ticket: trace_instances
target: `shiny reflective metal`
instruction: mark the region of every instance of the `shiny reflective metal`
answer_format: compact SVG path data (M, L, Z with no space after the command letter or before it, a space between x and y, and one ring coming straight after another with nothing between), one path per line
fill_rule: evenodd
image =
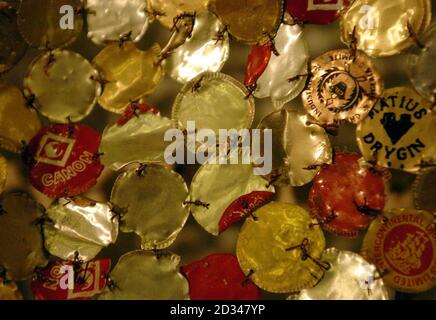
M30 46L42 49L50 49L66 47L74 42L80 36L83 26L83 15L81 11L83 5L81 0L22 0L18 13L18 24L20 32L23 37ZM70 6L74 10L73 15L74 19L73 24L73 29L66 29L61 27L61 18L67 14L61 14L60 9L64 6Z
M436 102L436 66L435 62L436 58L436 23L434 23L423 35L420 40L422 42L423 48L418 48L418 52L409 55L408 60L408 72L410 80L417 91L426 99L434 103Z
M181 90L175 100L172 111L172 117L175 125L179 128L185 129L188 121L195 121L196 128L199 130L203 128L211 129L218 133L219 129L235 129L250 128L254 118L254 100L252 97L246 98L248 92L245 86L230 76L220 73L214 73L206 72L201 74L186 84Z
M21 60L25 53L27 48L27 44L21 36L18 30L17 21L17 15L15 9L2 9L0 6L0 74L8 71L11 69Z
M319 282L328 266L319 260L325 247L325 241L323 233L319 226L314 224L307 211L301 207L287 203L272 202L254 211L253 216L246 219L240 231L236 247L236 252L241 268L246 275L250 275L250 279L261 288L267 291L279 293L294 292L311 287Z
M22 151L23 143L28 143L37 133L41 128L41 123L36 112L27 106L27 102L24 98L22 93L19 88L9 84L0 82L0 147L12 152L18 153Z
M185 224L190 213L185 206L184 202L188 194L188 189L185 182L181 176L171 170L159 165L150 165L138 169L125 172L118 177L114 184L111 195L111 202L121 211L120 226L121 231L126 232L133 232L141 237L141 246L143 250L160 249L168 247L173 243Z
M390 300L389 291L380 276L375 266L369 263L357 253L339 250L335 248L330 248L325 250L322 256L322 260L330 264L330 269L326 271L321 281L314 288L303 289L299 294L290 297L291 299L304 300Z
M332 147L328 135L322 127L313 123L313 119L305 113L293 110L282 109L274 112L266 116L259 124L259 129L272 129L272 169L274 173L280 175L279 182L293 186L301 186L310 182L319 171L321 165L330 163L332 159Z
M148 18L146 12L146 1L142 0L107 0L103 1L99 0L87 0L85 8L89 13L87 14L88 32L88 37L95 43L99 45L118 40L127 34L132 41L137 42L141 40L147 30L148 24Z
M274 103L275 107L279 108L299 95L304 88L306 84L308 70L309 53L309 49L303 35L301 27L296 24L290 25L283 23L280 27L274 40L275 48L280 55L272 53L267 67L257 81L257 87L253 95L258 98L263 98L270 97Z
M259 176L253 174L254 167L251 165L237 164L225 164L221 165L215 164L203 164L192 179L188 201L195 202L196 200L209 206L190 206L190 210L195 219L205 230L214 235L219 235L219 223L226 209L236 200L242 196L247 195L256 191L265 191L274 192L274 186L268 186L268 181Z
M44 233L45 247L51 254L65 260L73 260L77 258L84 261L92 260L103 248L115 243L118 235L118 219L112 211L110 205L104 203L100 203L81 197L67 199L59 199L55 201L47 208L46 213L48 221L44 223L43 229Z
M47 264L47 261L43 247L43 240L39 223L42 217L42 207L38 204L28 194L16 192L4 194L0 197L0 224L1 228L0 237L0 265L5 268L7 278L17 281L25 280L31 277L36 268L43 267Z
M154 254L153 252L139 250L130 252L122 256L110 274L110 278L113 282L113 286L108 286L98 298L100 300L189 300L189 286L188 282L183 275L178 272L180 257L171 253L166 252Z
M154 44L150 49L143 51L138 49L133 42L130 41L121 43L115 43L107 46L93 59L93 63L100 73L100 80L104 85L103 93L98 99L98 103L105 109L111 112L122 113L131 102L139 100L152 93L163 79L164 74L162 66L158 62L161 49L158 44Z
M229 40L228 33L224 31L224 27L220 21L212 13L206 12L196 13L195 22L191 37L188 38L183 45L173 51L169 58L166 61L165 67L169 75L176 80L180 82L185 83L191 80L203 72L209 71L212 72L220 72L229 56Z
M344 43L350 44L355 37L358 49L373 57L379 57L390 56L398 54L412 46L415 43L411 36L410 29L417 34L421 34L428 26L431 20L431 0L355 0L348 10L344 14L341 19L341 38Z
M97 101L97 97L101 94L101 88L98 82L98 71L83 57L75 52L63 50L55 50L44 53L35 59L30 66L24 82L25 96L34 98L34 105L40 113L47 117L51 120L60 123L77 122L83 119L90 114Z
M172 128L172 120L157 114L146 112L133 117L125 125L114 124L105 128L103 133L100 147L100 151L103 155L101 157L101 161L105 166L109 166L114 170L118 170L125 165L131 162L147 163L164 162L164 152L169 143L164 141L165 132Z
M210 0L208 6L209 10L217 15L223 24L227 27L230 34L237 40L249 45L260 44L264 44L270 42L275 36L283 17L284 5L284 0L253 0L249 1L243 0Z
M156 19L165 27L169 29L173 28L175 19L179 16L185 13L199 13L207 10L207 6L208 0L170 0L172 1L164 0L147 0L147 12L152 19Z

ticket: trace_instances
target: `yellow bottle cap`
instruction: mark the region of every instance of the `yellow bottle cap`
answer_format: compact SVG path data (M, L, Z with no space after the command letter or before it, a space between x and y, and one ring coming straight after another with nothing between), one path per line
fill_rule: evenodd
M156 44L146 51L142 51L137 48L134 43L129 41L122 43L115 43L106 47L94 58L93 63L100 72L101 80L104 84L103 94L98 98L99 104L106 110L117 113L122 113L131 102L136 101L152 93L159 84L163 78L164 74L162 67L158 62L160 51L160 46Z
M368 116L357 126L357 141L361 152L366 160L375 160L378 165L394 169L399 169L411 172L417 172L420 168L421 161L427 161L435 156L436 152L436 144L434 138L436 135L436 118L435 113L431 111L431 103L427 101L420 96L412 89L405 87L398 87L385 90L383 96L370 112Z
M36 134L41 129L41 123L35 111L26 106L26 102L21 92L17 87L4 83L0 83L0 147L12 152L16 152L17 153L21 151L23 142L27 144Z
M313 223L308 212L301 207L286 203L272 202L255 211L252 216L247 219L242 227L238 238L236 251L239 263L244 273L249 276L252 281L262 289L272 292L294 292L314 286L322 277L329 265L319 260L325 247L324 235L319 226Z

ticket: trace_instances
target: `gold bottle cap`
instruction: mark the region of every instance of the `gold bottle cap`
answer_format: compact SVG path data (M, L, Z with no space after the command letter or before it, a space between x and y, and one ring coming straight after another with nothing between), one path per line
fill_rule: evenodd
M182 274L178 271L179 267L180 257L171 253L157 253L156 255L149 251L136 250L128 253L122 256L110 274L110 279L113 283L113 286L108 286L98 298L100 300L189 300L189 286L188 282Z
M325 250L322 256L322 260L330 264L330 269L326 271L323 278L315 287L301 290L299 294L290 297L291 299L304 300L390 300L389 291L380 277L374 265L369 263L357 253L339 250L335 248L330 248Z
M227 75L220 73L212 73L206 72L198 76L186 84L181 90L175 100L172 111L172 118L178 128L185 129L188 121L195 121L195 125L198 130L206 128L214 130L218 135L219 129L237 129L250 128L254 118L255 106L255 102L252 97L246 98L248 91L242 83Z
M23 298L17 286L14 282L5 282L4 279L0 278L0 301L9 300L23 300Z
M420 211L412 209L392 209L385 212L371 223L362 245L362 255L369 261L374 263L383 277L384 282L389 286L401 292L421 292L429 290L436 286L436 241L435 220L432 214L425 211Z
M158 62L161 49L159 45L155 43L148 51L143 51L138 49L132 41L121 43L115 43L107 46L94 58L93 62L100 73L101 80L104 85L103 93L98 99L98 103L105 109L111 112L122 113L125 109L132 101L136 101L152 93L159 84L163 78L164 74L162 67Z
M436 203L435 199L436 189L436 168L427 168L419 172L413 185L414 197L414 201L416 209L426 210L430 212L436 212Z
M111 201L120 212L120 230L128 233L133 232L140 236L142 241L142 249L146 250L166 248L172 244L185 224L189 215L189 212L184 204L184 202L188 195L188 189L184 180L180 175L160 165L152 165L144 167L142 165L139 169L128 171L119 176L114 184L111 195Z
M220 72L229 56L229 37L222 24L213 13L206 12L196 13L194 27L191 36L187 38L183 45L173 51L170 57L166 60L165 67L169 75L176 80L180 82L185 83L193 79L203 72Z
M22 0L18 13L18 26L21 34L26 41L30 46L42 49L48 48L52 49L56 48L65 47L73 43L80 36L83 26L83 18L80 12L82 5L82 0L51 0L47 1L33 0ZM62 20L63 16L60 12L62 7L67 5L72 7L74 10L73 30L69 25L62 26Z
M246 275L250 275L250 279L261 288L270 292L294 292L314 286L322 277L328 265L318 260L321 256L325 246L325 241L323 233L318 225L313 224L308 212L302 208L288 203L272 202L255 211L252 217L248 217L241 229L237 242L236 252L241 268Z
M398 54L412 46L415 43L411 37L410 28L419 34L427 28L431 20L431 0L397 0L394 2L390 0L355 0L350 7L341 18L341 38L343 42L349 44L352 42L353 34L356 41L357 48L374 57L392 56Z
M45 266L47 262L44 254L42 234L38 223L42 217L42 212L41 208L29 195L22 193L10 193L2 195L0 202L0 224L2 227L0 234L0 265L6 269L7 278L17 281L28 279L32 275L36 268Z
M199 13L207 10L207 6L208 0L170 0L172 1L164 0L147 0L147 12L151 17L156 19L166 28L170 29L174 26L174 22L177 17L182 15L185 13L192 13L194 12Z
M17 15L15 9L4 9L0 8L0 74L8 71L16 65L21 59L24 55L27 48L27 44L21 36L18 30L17 23Z
M272 129L272 148L273 152L272 159L272 171L279 175L278 183L289 184L292 186L302 186L312 181L315 176L319 171L321 165L330 163L332 159L332 147L328 136L323 128L315 124L311 123L311 117L305 113L293 110L282 109L274 112L266 116L259 125L259 129ZM303 150L297 146L304 146Z
M262 195L271 194L275 191L273 186L268 186L268 182L260 176L254 175L252 165L204 164L200 168L195 175L191 183L190 191L188 201L192 203L190 210L196 220L205 230L214 235L218 235L226 229L227 225L223 225L226 213L238 199L240 199L247 195L253 194L253 198L248 197L246 200L248 204L247 208L237 207L233 210L233 215L237 215L240 219L251 212L262 204L266 200ZM196 202L202 205L195 205ZM257 198L255 195L257 191Z
M148 18L146 12L146 1L140 0L107 0L103 1L97 0L87 0L85 8L88 12L93 12L87 15L88 37L95 43L99 45L107 43L109 41L116 41L127 35L135 42L140 41L144 35L148 27Z
M378 165L394 169L399 169L411 172L418 172L421 162L427 160L435 156L436 152L436 146L434 138L436 135L436 118L434 112L430 112L431 104L420 96L412 89L405 87L398 87L385 90L381 99L370 112L368 117L361 122L357 128L357 141L361 152L366 160L376 160Z
M110 167L114 170L118 170L130 162L149 163L164 162L164 152L169 143L164 141L165 132L172 128L172 121L168 118L164 117L157 113L151 112L144 112L132 117L125 123L121 125L117 123L107 127L103 132L101 146L100 144L101 161L104 165Z
M73 260L77 258L83 261L88 261L93 259L103 248L108 246L116 241L118 234L118 220L114 219L114 215L110 206L104 203L100 203L80 197L69 199L60 199L56 200L47 208L46 213L49 220L43 226L45 246L49 253L64 260Z
M27 106L26 102L19 88L8 84L0 82L0 147L12 152L19 153L23 147L22 142L27 144L36 134L41 128L41 123L36 112Z
M98 77L98 73L86 59L75 52L63 50L56 50L44 53L35 59L31 65L24 81L25 92L26 96L35 98L35 106L39 112L54 122L67 123L70 121L77 122L89 115L96 103L97 99L101 92L100 84L96 80Z
M2 194L5 189L7 174L7 161L4 157L0 155L0 194Z
M284 8L284 4L283 0L255 0L251 1L241 0L234 0L230 1L224 0L211 0L209 3L209 10L217 15L221 21L228 29L231 35L239 41L249 45L260 44L265 44L275 37L277 31L282 20Z
M377 101L383 91L383 80L374 65L364 53L357 51L354 55L352 50L342 49L330 51L313 60L311 64L311 77L306 89L302 94L302 99L307 112L320 123L327 124L331 124L346 121L353 123L357 123L366 117L368 113Z
M436 103L436 78L434 75L436 72L436 65L434 62L436 55L436 23L431 25L431 26L420 39L423 47L418 49L416 53L409 55L408 60L408 73L411 81L417 92L431 102Z

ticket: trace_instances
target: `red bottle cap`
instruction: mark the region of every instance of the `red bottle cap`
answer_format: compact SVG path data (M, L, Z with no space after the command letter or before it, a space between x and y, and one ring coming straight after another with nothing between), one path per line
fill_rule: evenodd
M270 199L274 194L273 192L265 191L255 191L245 195L241 196L230 204L226 209L220 219L219 224L219 232L220 234L226 230L231 226L239 221L244 217L248 216Z
M271 55L271 45L254 45L248 57L247 68L244 81L244 85L248 87L254 85L265 70L269 62Z
M384 180L382 175L369 165L365 166L361 164L361 156L356 154L344 153L338 153L334 158L334 163L330 165L325 165L320 171L315 178L309 196L309 204L312 214L319 220L322 225L323 229L341 236L353 238L356 237L359 230L366 229L372 219L382 211L385 205Z
M86 191L96 184L97 179L100 175L104 167L100 162L98 158L98 150L101 139L101 135L93 129L83 125L77 124L58 124L41 129L38 133L30 142L25 156L30 168L30 182L37 189L48 196L56 198L76 196Z
M344 9L350 5L350 0L287 0L287 11L293 18L299 22L317 24L328 24L336 20L340 16Z
M255 285L245 276L240 267L237 259L234 255L228 254L212 254L202 259L185 266L181 266L181 271L189 281L190 295L191 300L258 300L260 297L260 289Z
M110 269L111 262L110 259L97 259L84 264L59 260L52 263L47 267L39 272L31 284L31 289L35 296L35 300L90 300L94 296L99 293L105 288L107 280L107 275Z

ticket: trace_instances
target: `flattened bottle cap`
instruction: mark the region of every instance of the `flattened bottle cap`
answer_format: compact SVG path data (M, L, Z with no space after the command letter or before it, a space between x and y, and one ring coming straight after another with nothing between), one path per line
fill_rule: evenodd
M284 5L283 0L257 0L248 2L244 0L234 0L230 1L222 0L211 0L208 5L210 11L216 14L224 25L228 27L228 30L232 36L243 43L252 45L257 44L265 44L275 37L283 16L283 9Z
M252 46L251 51L247 59L247 67L244 79L244 84L246 87L255 86L259 78L263 73L267 67L270 60L272 54L271 47L270 43L265 45L256 45Z
M5 83L0 83L0 147L12 152L19 153L23 146L23 142L28 143L32 138L41 128L41 123L36 112L27 106L24 98L19 88Z
M384 274L383 279L387 285L401 292L422 292L432 289L436 284L436 242L435 221L433 215L425 211L420 211L412 209L392 209L385 212L372 223L364 239L362 246L362 253L364 257L375 264L380 272Z
M190 204L190 210L196 220L205 230L214 235L218 235L223 232L233 224L251 213L260 206L274 194L274 187L268 186L268 182L260 176L253 174L254 167L252 165L204 164L200 168L195 175L192 181L188 201Z
M94 0L87 0L85 7L87 11L92 13L87 15L88 33L88 37L95 43L100 45L111 41L115 41L129 34L132 41L137 42L144 36L148 26L148 18L146 12L146 3L141 0L131 0L127 1L121 0L109 0L104 1Z
M313 288L304 289L297 295L291 298L301 300L390 300L389 292L374 265L370 264L358 254L353 252L339 250L335 248L330 248L325 250L322 256L322 260L330 264L330 269L326 271L322 280Z
M1 211L0 218L0 224L2 227L2 232L0 232L0 265L6 269L7 278L17 281L28 279L32 275L36 268L43 267L47 262L44 254L43 243L40 227L37 223L42 216L42 212L41 208L29 195L22 193L9 193L2 195L0 202Z
M114 286L111 288L107 287L102 294L97 298L100 300L185 300L189 299L189 285L186 279L178 271L178 267L180 260L179 256L169 253L160 253L157 256L151 252L138 250L126 254L122 256L115 267L110 274L110 278L113 282Z
M328 265L318 260L321 256L325 246L324 234L318 226L313 224L308 212L298 206L286 203L273 202L260 208L254 212L254 217L247 218L239 234L236 251L239 263L244 273L249 276L252 281L261 288L270 292L295 292L315 285L322 277Z
M153 17L159 21L164 27L170 29L174 26L174 22L177 17L186 13L192 13L194 12L199 13L207 10L207 6L208 0L174 0L170 1L164 0L147 0L148 7L147 12Z
M323 128L315 124L310 123L311 118L305 113L283 109L274 112L266 116L259 125L259 129L272 129L272 171L279 175L277 182L294 186L301 186L308 183L312 180L319 170L321 165L332 162L332 148L327 134ZM302 151L298 146L303 144L304 148Z
M430 112L431 104L420 96L412 89L404 87L386 89L381 99L371 111L366 119L361 122L357 128L357 141L360 149L366 160L375 160L378 165L394 169L399 169L411 172L418 172L421 161L425 161L435 156L436 152L436 144L434 138L436 135L436 118L434 112Z
M340 236L355 238L359 230L366 229L373 217L381 212L385 206L384 180L381 174L363 165L361 156L356 154L344 153L339 153L335 155L332 165L324 165L315 178L309 196L309 206L313 215L317 218L324 229ZM334 194L331 190L335 190Z
M47 1L33 0L23 0L18 11L18 26L21 34L26 41L30 46L42 49L47 48L53 49L67 46L73 43L80 35L83 27L83 17L80 11L82 7L82 0L51 0ZM63 20L72 18L65 16L69 14L69 9L66 10L64 14L60 13L62 9L68 8L64 6L72 7L74 11L73 14L74 18L73 22Z
M0 301L11 300L23 300L23 298L17 286L14 282L5 282L4 279L0 278Z
M346 120L352 123L357 123L366 117L368 113L380 97L383 91L383 80L374 65L364 53L357 51L354 56L351 50L343 49L330 51L313 60L311 64L311 77L306 89L302 94L302 99L307 112L319 122L325 124L330 124Z
M41 114L56 122L65 123L71 121L76 122L81 120L90 114L101 92L100 84L96 80L98 77L98 73L86 59L80 55L71 51L61 50L56 50L44 53L34 60L24 81L25 95L35 99L34 104Z
M90 300L96 295L102 292L106 285L107 279L107 275L109 272L111 263L110 259L99 259L86 262L88 263L60 261L60 260L53 262L43 269L39 271L32 281L31 288L36 300ZM62 287L62 286L71 284L67 281L73 281L73 289Z
M79 197L72 199L62 199L56 200L47 208L46 213L49 220L43 225L45 247L49 253L64 260L70 260L79 259L84 261L88 261L94 258L103 248L115 243L118 235L118 220L114 219L114 215L110 206L104 203L100 203L84 198Z
M180 82L185 83L196 77L203 72L220 72L229 56L229 40L228 33L224 31L224 27L214 14L207 12L196 13L194 27L191 36L185 41L183 45L174 50L166 61L165 67L171 77Z
M417 209L426 210L430 212L436 212L436 202L434 198L436 193L436 183L435 185L436 177L436 168L428 168L421 171L417 177L413 185L415 206Z
M230 76L220 73L211 73L207 72L200 75L189 82L182 88L175 100L172 111L172 118L178 128L187 128L187 121L195 121L195 125L198 130L205 128L214 130L218 135L219 129L237 129L250 128L254 118L254 99L251 97L247 99L248 91L242 84Z
M103 154L101 160L104 165L116 170L131 162L148 163L164 162L164 154L169 142L164 141L165 132L172 128L172 121L168 118L161 116L159 111L144 104L131 104L125 113L116 124L106 127L103 133L100 151Z
M280 55L272 54L265 71L261 75L257 81L257 86L254 92L254 96L258 98L270 97L280 107L297 96L304 88L306 84L307 76L299 76L307 73L307 67L309 59L309 51L308 46L303 36L302 29L297 25L292 25L282 24L278 31L274 41L274 47Z
M322 24L328 24L334 21L345 11L352 1L348 0L331 0L327 1L323 0L287 0L286 3L287 12L295 19L299 22L303 23Z
M15 9L4 9L0 8L0 74L8 71L11 69L21 60L25 53L27 48L27 44L21 36L18 30L17 23L17 15Z
M379 57L396 55L407 49L413 45L414 41L411 37L409 26L418 34L424 31L430 23L431 19L431 0L398 0L394 3L390 0L355 0L348 10L343 15L341 21L341 38L344 43L351 43L353 32L356 39L356 44L358 49L363 51L370 56Z
M7 161L4 157L0 155L0 195L5 189L7 174Z
M408 59L408 72L410 80L417 91L428 100L435 103L436 99L436 80L434 76L436 72L435 64L434 62L436 58L436 24L433 24L425 33L420 40L425 48L420 49L417 53L410 55Z
M223 253L212 254L204 258L181 267L180 269L183 275L188 279L190 292L190 296L191 300L257 300L261 297L259 288L246 278L240 267L235 255Z
M152 165L146 167L128 171L119 176L114 184L111 195L111 202L121 211L120 224L121 231L126 232L133 232L140 236L142 241L142 248L146 250L166 248L172 244L185 224L190 213L185 206L184 202L188 194L188 189L184 180L180 175L160 165Z
M38 190L48 196L53 198L72 197L85 192L96 184L97 179L103 170L103 166L98 159L98 150L101 138L100 134L90 127L78 124L60 124L42 128L29 144L27 153L30 169L30 183Z
M100 72L101 80L104 84L103 94L98 98L99 104L106 110L117 113L122 113L125 109L132 101L136 101L152 93L162 80L164 73L161 65L157 63L160 52L160 45L154 44L148 51L143 51L138 49L133 42L125 42L121 44L115 43L106 47L94 58L93 63Z

